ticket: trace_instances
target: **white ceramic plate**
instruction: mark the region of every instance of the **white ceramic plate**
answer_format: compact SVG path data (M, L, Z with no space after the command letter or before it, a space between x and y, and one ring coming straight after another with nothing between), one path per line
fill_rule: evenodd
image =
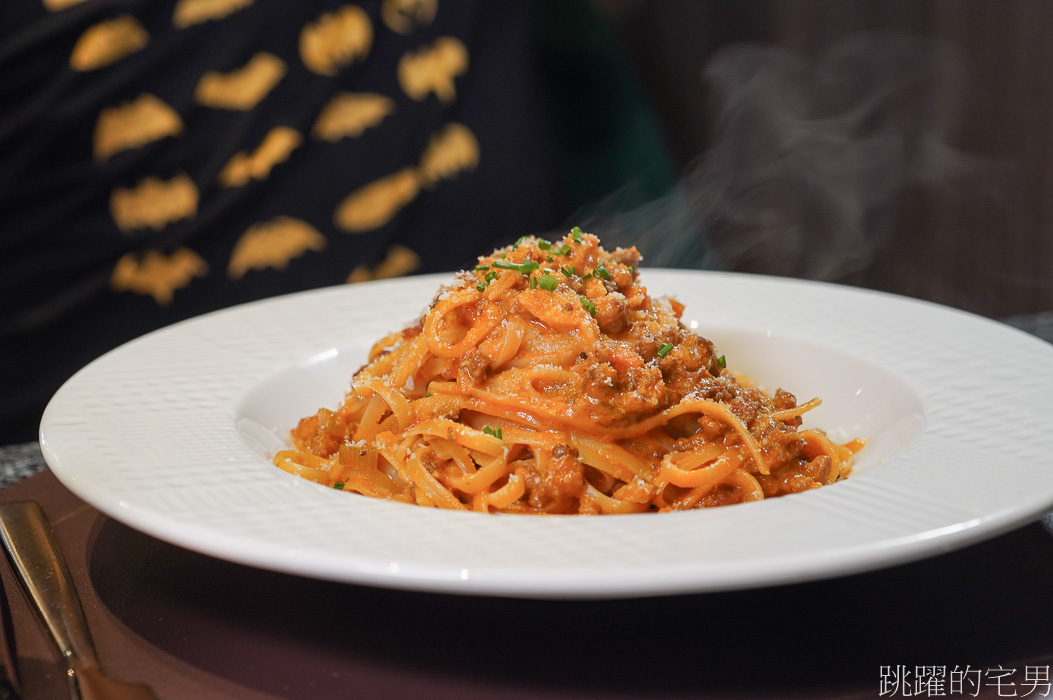
M842 440L861 435L869 439L851 478L828 487L779 499L702 511L616 516L504 516L443 511L382 501L329 489L289 475L269 461L297 419L338 403L373 341L417 318L447 276L429 276L327 289L266 300L206 315L140 338L96 360L68 381L50 402L40 428L43 453L56 476L78 496L119 521L168 542L230 561L312 577L407 589L522 597L600 598L712 591L796 582L871 570L950 550L1019 526L1053 508L1053 346L999 323L924 302L846 287L737 274L643 269L642 276L652 294L673 294L686 304L685 322L716 342L730 366L770 388L785 387L803 400L820 395L825 403L808 418Z

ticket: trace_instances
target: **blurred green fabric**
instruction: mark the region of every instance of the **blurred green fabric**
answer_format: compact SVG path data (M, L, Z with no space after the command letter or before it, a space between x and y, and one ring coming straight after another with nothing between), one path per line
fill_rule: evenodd
M618 211L626 211L649 202L668 193L676 185L676 169L662 134L654 111L644 95L629 59L618 38L602 17L584 0L535 0L533 7L535 30L539 47L541 76L545 82L565 191L572 211L601 199L608 200Z
M695 203L680 181L676 163L663 134L656 109L646 96L627 51L607 21L585 0L535 0L532 5L542 91L546 95L565 204L572 213L571 225L579 225L599 235L608 248L636 245L644 255L645 264L656 267L705 268L713 265Z

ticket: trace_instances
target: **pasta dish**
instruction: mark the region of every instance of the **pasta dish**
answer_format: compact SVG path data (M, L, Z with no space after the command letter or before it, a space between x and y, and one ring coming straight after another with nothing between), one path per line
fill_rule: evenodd
M558 243L528 236L487 256L443 286L418 321L377 341L337 410L325 408L301 420L291 433L292 449L279 452L273 462L286 471L330 487L412 504L491 513L612 514L691 509L760 500L822 487L846 476L861 442L836 443L819 430L801 428L801 415L819 405L818 398L801 403L781 388L770 395L730 370L711 342L688 329L680 320L684 307L671 297L652 298L639 280L640 253L634 248L605 251L598 238L575 227Z

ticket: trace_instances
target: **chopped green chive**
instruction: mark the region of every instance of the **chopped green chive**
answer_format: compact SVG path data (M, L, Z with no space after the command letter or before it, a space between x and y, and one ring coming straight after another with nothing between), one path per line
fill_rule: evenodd
M548 241L543 239L539 239L537 244L539 249L547 251L551 248L552 244Z
M727 364L726 363L726 359L724 355L722 355L717 358L717 362L720 367L722 368L726 368Z
M611 273L605 268L603 264L601 264L592 271L592 274L596 277L605 280L611 280Z
M533 261L529 261L522 263L514 263L503 261L495 261L492 266L499 269L514 270L526 275L540 267L539 263Z
M587 310L590 315L595 316L596 312L595 304L590 301L583 295L579 295L579 300L582 306Z
M484 277L484 281L476 285L476 289L481 292L485 291L491 281L497 277L497 272L491 269Z
M517 238L513 245L513 250L519 247L523 242L527 240L531 236L525 235Z
M674 345L670 343L664 343L657 349L657 355L660 357L665 357L674 347Z
M555 291L558 285L558 280L555 278L547 274L543 274L538 281L539 286L549 291Z
M538 284L538 281L536 277L531 277L530 280L530 288L532 289L536 289Z
M503 438L501 428L494 429L489 426L484 426L482 430L483 433L490 435L499 439Z
M344 486L345 486L345 482L337 482L332 485L332 488L339 490L343 490Z
M491 269L489 265L476 265L474 269L476 271L482 271Z
M423 398L427 398L433 395L432 394L429 390L429 392L427 392L421 397Z
M581 243L582 241L583 232L581 228L575 225L571 230L572 239L577 243Z
M553 255L568 255L571 253L571 249L569 245L564 244L560 248L552 250Z
M575 266L569 265L571 266L563 266L559 269L564 275L569 278L574 276L576 274L576 270Z

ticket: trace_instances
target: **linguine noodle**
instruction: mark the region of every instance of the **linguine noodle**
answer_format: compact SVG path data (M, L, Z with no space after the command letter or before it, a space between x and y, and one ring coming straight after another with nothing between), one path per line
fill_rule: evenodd
M820 404L817 398L799 405L793 395L780 389L770 396L729 371L711 343L680 323L683 306L671 298L652 298L638 280L639 254L635 248L605 251L596 237L575 228L556 244L531 236L498 250L442 288L417 323L377 341L338 410L323 409L301 421L291 434L294 449L278 452L274 463L288 472L342 490L419 505L488 512L572 514L605 514L688 509L759 500L821 487L847 476L860 442L834 443L822 431L800 428L802 414Z

